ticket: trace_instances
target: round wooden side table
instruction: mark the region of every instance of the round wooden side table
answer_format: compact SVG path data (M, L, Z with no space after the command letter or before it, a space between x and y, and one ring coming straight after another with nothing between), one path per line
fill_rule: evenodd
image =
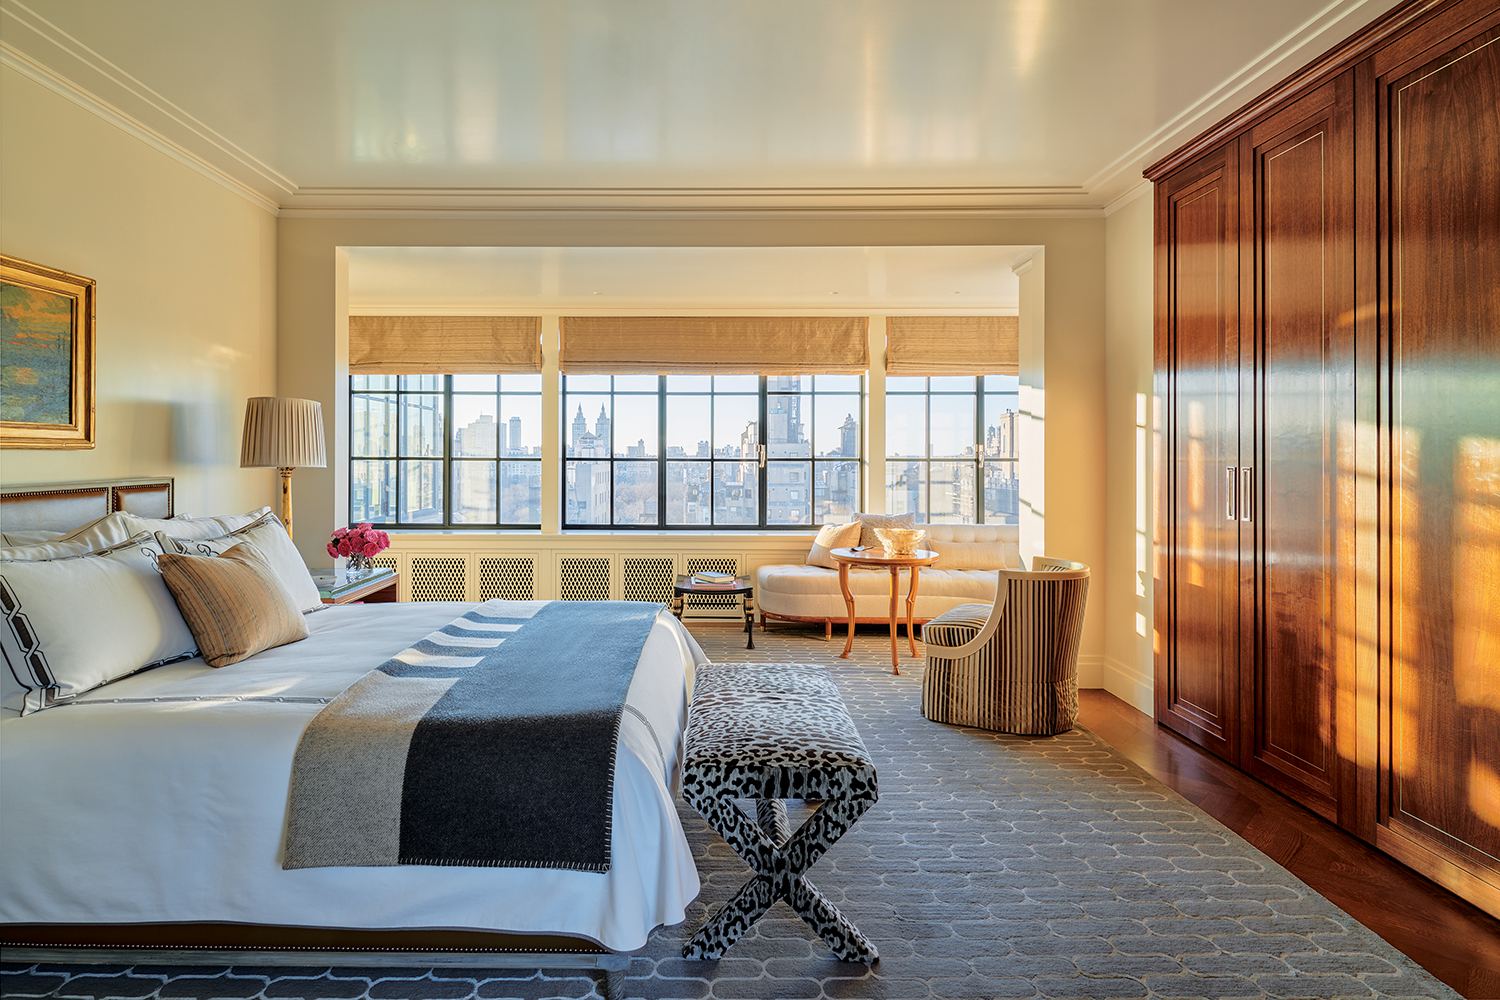
M839 582L849 615L848 636L841 657L846 659L851 652L856 622L854 598L849 588L848 577L850 565L887 567L890 571L890 627L893 674L899 674L899 657L897 640L898 618L898 579L901 568L910 568L909 589L906 604L907 611L906 626L912 656L917 656L913 627L914 602L917 591L919 568L932 565L940 558L937 552L926 549L918 549L907 555L888 555L882 548L834 548L829 553L839 565Z

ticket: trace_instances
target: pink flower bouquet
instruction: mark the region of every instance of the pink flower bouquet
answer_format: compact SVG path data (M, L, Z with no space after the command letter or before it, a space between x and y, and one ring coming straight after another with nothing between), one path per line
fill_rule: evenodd
M350 569L361 570L368 569L371 564L371 558L388 547L390 543L388 533L374 528L368 521L354 525L335 529L325 549L331 557L348 557Z

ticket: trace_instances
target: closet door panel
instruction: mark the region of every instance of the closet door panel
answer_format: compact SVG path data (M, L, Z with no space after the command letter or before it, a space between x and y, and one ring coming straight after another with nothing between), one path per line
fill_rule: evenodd
M1500 31L1493 16L1437 59L1423 53L1423 65L1398 67L1378 79L1383 148L1389 164L1380 202L1389 250L1381 264L1391 278L1385 328L1389 339L1388 404L1391 423L1389 526L1390 636L1382 704L1380 844L1486 907L1500 913L1500 154ZM1466 873L1460 876L1414 852L1423 849Z
M1170 484L1167 490L1165 593L1159 607L1165 611L1167 640L1158 673L1157 716L1160 722L1232 761L1238 758L1238 689L1235 645L1238 641L1238 523L1229 516L1236 500L1226 470L1238 466L1238 342L1236 296L1237 170L1231 146L1162 184L1159 222L1165 242L1166 282L1158 302L1160 369L1164 372Z
M1246 205L1254 230L1254 321L1253 508L1241 512L1254 523L1255 603L1253 613L1255 642L1245 658L1244 765L1333 820L1343 774L1354 768L1353 719L1341 720L1339 661L1340 604L1338 551L1341 534L1352 534L1353 483L1339 478L1339 450L1352 453L1353 413L1352 106L1348 74L1255 127L1250 138Z

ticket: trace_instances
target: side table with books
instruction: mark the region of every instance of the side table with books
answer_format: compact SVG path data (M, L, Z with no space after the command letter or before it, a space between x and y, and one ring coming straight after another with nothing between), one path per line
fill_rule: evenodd
M396 603L398 574L392 568L378 567L363 573L353 573L328 569L313 571L312 575L324 604L377 603Z
M676 577L671 611L681 621L684 611L684 595L705 596L743 596L743 609L747 639L747 649L753 649L754 586L748 578L715 571L703 571Z

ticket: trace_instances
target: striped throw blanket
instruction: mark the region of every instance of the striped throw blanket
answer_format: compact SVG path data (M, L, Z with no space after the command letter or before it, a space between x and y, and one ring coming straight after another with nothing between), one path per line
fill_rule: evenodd
M539 867L601 872L609 870L615 751L624 701L648 634L663 606L638 602L490 601L456 619L361 678L317 715L304 732L293 759L283 869L334 866L436 865Z

